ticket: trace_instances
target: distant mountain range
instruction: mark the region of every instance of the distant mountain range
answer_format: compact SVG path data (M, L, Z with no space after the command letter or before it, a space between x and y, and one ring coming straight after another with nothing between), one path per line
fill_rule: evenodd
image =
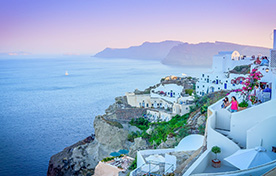
M144 42L142 45L138 46L132 46L128 48L119 49L115 49L107 48L100 52L95 55L95 57L110 58L120 58L139 59L149 59L160 60L164 58L174 46L176 46L182 43L183 42L173 41L164 41L162 42L154 43L148 42Z
M141 59L149 59L160 60L164 64L168 65L189 66L211 66L212 62L213 55L217 54L220 51L230 51L237 50L240 54L249 56L253 55L257 55L261 53L263 55L269 55L270 48L242 45L232 43L222 42L217 42L212 43L208 42L193 44L185 43L177 41L162 41L164 42L154 43L146 42L139 46L134 46L127 48L119 49L115 49L107 48L100 52L95 55L95 57L110 58L118 58Z

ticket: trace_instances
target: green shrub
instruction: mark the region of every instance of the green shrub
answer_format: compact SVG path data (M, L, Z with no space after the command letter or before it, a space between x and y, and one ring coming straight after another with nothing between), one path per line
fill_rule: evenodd
M202 107L201 105L201 112L203 115L206 111L207 112L208 107L205 103Z
M248 107L248 103L244 100L240 103L239 102L239 107Z
M131 119L131 121L129 123L132 125L137 127L142 130L147 130L149 127L150 122L146 119L142 117L134 119Z
M130 165L128 169L131 170L133 170L137 168L137 155L134 160L131 165Z
M187 94L192 95L192 94L194 90L192 89L185 89L185 94Z
M221 153L221 151L220 147L216 146L213 146L211 151L216 154L216 160L217 158L217 154L220 153Z

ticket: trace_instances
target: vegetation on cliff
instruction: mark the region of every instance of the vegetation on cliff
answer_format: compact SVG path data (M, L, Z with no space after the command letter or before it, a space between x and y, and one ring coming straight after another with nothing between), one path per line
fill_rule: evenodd
M176 114L170 121L166 122L165 121L161 122L150 123L148 120L143 117L130 120L130 124L137 127L143 131L139 132L131 132L128 136L128 140L133 142L135 138L140 137L146 140L152 145L159 145L163 142L166 142L168 138L175 137L177 142L186 136L192 133L192 126L187 124L188 119L193 117L197 114L205 116L207 115L206 113L209 106L224 97L229 92L225 91L215 92L201 97L195 96L195 106L190 107L190 113L185 114L181 116ZM204 134L205 130L205 124L196 127L199 134Z

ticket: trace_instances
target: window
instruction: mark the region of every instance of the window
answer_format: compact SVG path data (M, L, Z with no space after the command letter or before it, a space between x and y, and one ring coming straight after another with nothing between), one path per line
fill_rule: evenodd
M196 87L199 88L199 86Z
M205 87L203 84L203 89Z
M204 77L204 74L202 74L202 77Z

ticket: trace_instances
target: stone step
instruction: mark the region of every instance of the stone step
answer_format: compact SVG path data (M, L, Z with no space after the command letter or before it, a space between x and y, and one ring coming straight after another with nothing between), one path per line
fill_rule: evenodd
M220 129L216 129L216 131L220 133L226 137L231 140L236 144L242 149L245 149L245 147L241 145L241 144L234 140L233 139L233 138L229 136L230 131L228 130Z

